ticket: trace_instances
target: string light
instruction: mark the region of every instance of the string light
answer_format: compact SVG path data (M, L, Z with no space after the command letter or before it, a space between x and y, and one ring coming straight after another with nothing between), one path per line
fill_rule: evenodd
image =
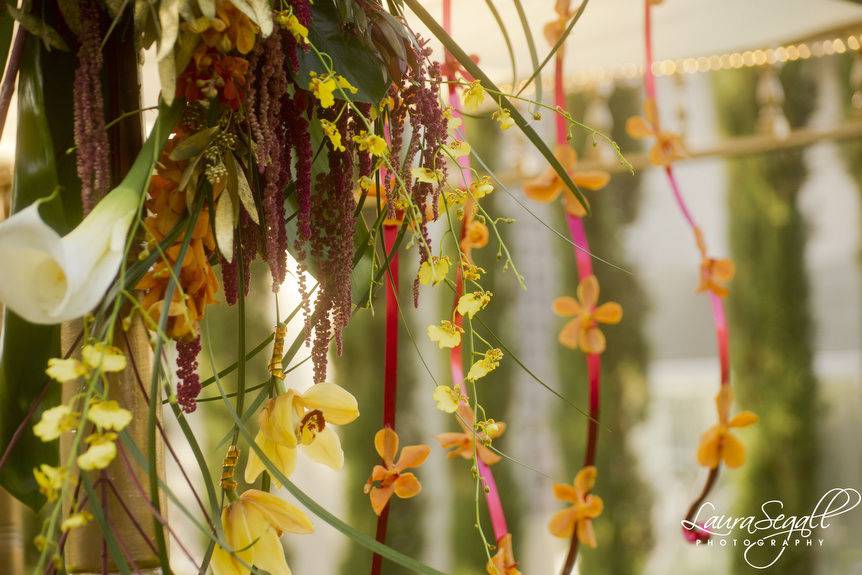
M739 52L716 54L705 56L655 61L651 67L655 76L671 76L679 74L693 74L732 69L758 67L814 58L820 58L862 49L862 34L783 45L775 48L768 48ZM628 63L608 69L600 69L577 72L569 76L571 86L580 87L624 79L634 79L643 75L643 65Z

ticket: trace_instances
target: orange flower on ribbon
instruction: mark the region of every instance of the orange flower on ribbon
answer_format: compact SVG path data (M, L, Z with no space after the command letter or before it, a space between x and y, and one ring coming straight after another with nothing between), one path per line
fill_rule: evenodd
M379 516L388 503L393 494L403 499L411 498L417 495L421 490L421 485L417 477L411 472L404 473L405 469L419 467L424 463L430 453L430 447L425 444L406 446L402 449L398 462L394 461L399 445L399 438L396 432L390 428L384 427L375 434L374 443L377 452L383 460L383 465L375 465L371 475L364 487L364 492L370 495L371 504L375 514Z
M577 290L577 299L567 296L559 297L554 300L553 307L554 313L561 317L570 317L574 318L564 326L559 335L559 343L571 349L579 349L585 353L592 354L601 354L606 348L606 339L597 324L616 324L621 321L623 314L622 306L615 302L608 302L597 306L600 290L598 279L594 276L588 276L579 283Z
M636 139L655 139L655 142L649 153L649 159L652 164L658 166L667 166L685 156L685 150L679 134L671 132L661 131L656 103L652 98L644 101L644 116L631 116L626 123L626 130L629 136Z
M495 555L489 559L486 565L486 572L490 575L522 575L518 568L514 556L512 544L512 534L506 533L497 543L497 551Z
M738 428L750 426L758 421L758 416L750 411L743 411L737 414L733 418L729 418L730 405L733 400L733 393L728 385L722 385L720 392L716 397L716 404L719 422L703 434L697 453L698 462L702 465L711 469L717 468L721 461L729 468L736 468L741 466L745 460L744 445L730 432L731 428Z
M570 19L575 13L570 7L570 0L557 0L554 8L557 15L557 19L547 23L543 30L545 37L549 44L556 45L562 37Z
M593 466L588 466L581 469L577 474L572 484L557 484L553 486L554 494L557 499L571 503L569 507L556 513L551 519L548 525L549 530L552 535L562 538L571 538L574 533L582 544L594 549L597 544L592 524L592 520L600 516L603 510L603 502L601 498L590 493L596 483L597 469Z
M729 292L725 284L732 280L735 274L735 266L733 261L729 259L720 259L705 257L701 260L700 271L700 283L697 289L697 292L709 291L720 297L726 297Z
M549 168L546 172L524 184L524 193L530 199L544 203L548 203L554 200L564 191L563 202L566 210L571 214L577 217L583 217L587 214L585 209L553 168ZM579 188L594 191L599 190L606 186L610 179L610 175L606 172L600 171L577 171L575 167L577 162L577 152L569 145L558 145L555 151L555 155L572 180Z
M487 246L489 239L489 231L485 223L472 217L472 209L467 219L465 234L461 242L461 251L469 258L473 249L479 249Z
M497 463L503 458L488 447L494 439L500 438L505 431L507 425L503 422L494 422L488 425L484 425L482 429L474 431L476 426L473 411L467 406L462 403L458 409L458 422L463 432L448 432L437 435L436 438L444 449L450 450L447 455L448 458L462 457L463 459L472 460L475 452L481 461L487 465L492 465Z

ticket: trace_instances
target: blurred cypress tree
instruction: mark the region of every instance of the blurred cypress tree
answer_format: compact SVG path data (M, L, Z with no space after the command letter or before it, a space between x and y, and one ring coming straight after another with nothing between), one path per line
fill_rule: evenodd
M471 475L469 462L459 458L451 460L449 468L454 496L450 540L453 546L453 572L457 574L483 572L487 558L475 526L475 481ZM512 273L502 270L502 263L496 259L497 244L492 230L489 245L473 252L475 263L487 271L482 280L483 288L494 293L492 301L479 315L492 331L517 353L512 346L515 338L509 309L515 297L523 295ZM490 419L505 420L509 409L513 375L518 368L511 358L504 357L499 367L477 384L479 400ZM520 530L520 501L511 466L515 464L505 459L492 467L502 500L517 559ZM497 123L487 118L465 118L465 130L472 145L491 170L497 170L501 134ZM482 205L491 216L512 215L512 202L499 190L482 200ZM494 544L494 536L483 495L479 493L482 526L489 543ZM493 445L507 454L507 435L518 431L511 428ZM441 310L451 310L452 294L447 289L442 296ZM507 224L499 224L500 231L507 243ZM478 352L484 350L483 344L478 339L474 342ZM478 322L474 319L474 327L487 338ZM454 418L445 431L456 430ZM441 383L452 383L449 375ZM457 257L453 250L450 256L455 262ZM473 167L484 173L478 163Z
M596 493L604 499L605 507L602 516L594 523L598 544L597 550L581 549L579 560L581 573L629 574L641 572L653 543L650 525L642 519L650 516L652 497L648 487L638 473L636 457L628 443L629 432L644 418L647 399L645 372L649 352L643 331L648 304L636 275L630 275L594 261L594 268L601 285L601 301L617 301L624 307L623 323L603 330L607 338L607 349L602 356L601 427L599 431L597 455L598 479ZM621 173L614 175L607 188L587 195L593 211L585 224L592 251L601 257L628 268L623 242L626 228L636 220L640 204L639 175ZM562 404L557 419L567 478L573 478L583 464L587 420L581 415L573 417L571 408ZM625 153L639 150L639 145L628 137L624 128L627 117L640 113L640 90L618 85L607 100L614 123L610 135ZM583 353L559 347L559 369L564 395L579 405L587 406L586 368ZM574 295L578 279L571 246L557 242L563 274L560 294ZM569 109L577 118L583 117L588 101L586 95L578 94L570 98ZM593 141L580 129L572 143L582 158ZM561 216L555 227L566 229ZM560 324L548 329L560 329Z
M787 513L804 513L816 503L817 437L816 417L819 411L811 345L813 323L809 309L808 284L804 262L806 236L805 222L799 210L798 194L807 175L803 150L794 149L729 160L728 200L731 251L738 271L729 296L731 347L734 382L740 409L751 409L761 417L759 423L746 436L747 461L740 474L743 484L736 501L741 514L757 513L764 500L781 499ZM719 72L712 77L721 127L732 136L755 133L758 114L756 68ZM779 76L785 92L784 112L793 128L805 126L815 107L816 87L805 62L792 62L784 66ZM779 561L781 573L802 575L814 572L814 556L808 549L789 547ZM766 547L753 549L748 558L766 565L776 552ZM751 573L741 553L733 553L735 573Z

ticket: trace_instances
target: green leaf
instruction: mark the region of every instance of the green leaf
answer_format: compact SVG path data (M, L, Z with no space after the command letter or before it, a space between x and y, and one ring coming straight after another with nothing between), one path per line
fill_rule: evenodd
M42 39L49 48L55 48L64 51L68 51L69 47L57 31L42 19L31 14L10 4L7 4L7 9L12 18L16 20L20 25L32 35Z
M335 64L335 71L346 78L358 91L353 100L377 104L385 95L388 85L380 59L358 36L342 28L337 9L331 0L320 0L313 5L313 23L309 32L309 40L318 50L329 55ZM299 49L300 66L296 74L297 85L307 88L310 80L310 71L322 75L327 72L313 51Z
M62 176L75 164L61 151L71 137L72 115L69 105L46 105L45 95L50 94L51 102L66 103L71 101L71 71L74 67L72 55L54 52L46 59L43 46L37 36L27 35L18 83L18 125L16 149L16 166L13 182L12 208L15 213L57 189L60 181L70 181ZM33 325L7 310L4 314L2 346L0 351L0 445L5 452L19 424L23 421L47 380L44 371L48 359L59 355L59 326ZM56 463L57 443L45 444L35 437L30 429L41 414L41 406L21 435L0 474L0 485L28 506L38 509L44 501L32 476L32 468L43 462ZM47 223L62 233L80 218L80 191L75 188L62 190L60 202L54 201L42 205L41 214ZM53 405L59 401L59 387L51 386L42 404Z
M14 20L10 18L0 18L0 62L6 63L8 54L13 40L13 28Z

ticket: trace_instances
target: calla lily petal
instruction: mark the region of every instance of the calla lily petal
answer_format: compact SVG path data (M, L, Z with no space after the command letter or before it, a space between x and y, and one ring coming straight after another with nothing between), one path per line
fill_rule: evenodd
M61 237L43 221L38 211L39 201L16 214L0 225L0 261L4 262L5 272L0 283L0 299L14 312L30 322L40 324L54 324L80 317L93 309L104 295L116 275L124 255L125 242L129 227L138 207L139 191L129 187L118 187L101 200L90 214L71 233Z

